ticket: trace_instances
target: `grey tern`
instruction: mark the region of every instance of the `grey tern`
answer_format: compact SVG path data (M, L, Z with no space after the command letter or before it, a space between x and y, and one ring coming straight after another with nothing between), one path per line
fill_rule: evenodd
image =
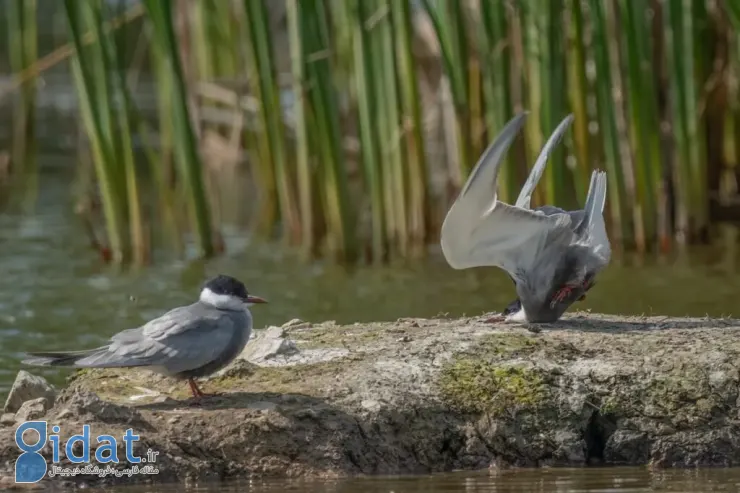
M267 303L264 299L248 293L243 283L230 276L220 275L204 283L198 301L189 305L175 308L139 327L124 330L112 336L108 344L91 350L74 351L33 352L22 362L28 365L81 368L110 368L141 367L174 378L188 381L193 396L196 400L205 395L198 387L194 379L212 374L226 366L240 354L250 339L253 322L248 306L258 303Z
M483 266L496 266L506 271L514 283L519 298L507 306L502 315L506 321L529 322L553 322L559 319L571 304L584 298L587 291L595 285L595 277L610 263L611 251L603 217L607 185L605 172L596 170L592 173L584 210L568 211L548 204L532 209L530 205L532 194L543 172L549 156L573 120L572 114L566 117L549 138L537 159L514 205L497 200L497 178L503 157L528 117L526 112L514 117L506 124L497 137L483 153L445 218L441 231L441 245L444 256L451 267L461 269Z

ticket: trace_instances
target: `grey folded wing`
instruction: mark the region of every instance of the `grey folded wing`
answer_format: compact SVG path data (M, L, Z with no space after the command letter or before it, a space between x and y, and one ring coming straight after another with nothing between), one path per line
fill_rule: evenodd
M216 310L199 310L196 305L174 309L138 328L123 331L111 337L111 344L103 351L97 352L79 362L85 366L153 366L160 367L173 374L198 368L218 359L230 346L240 330L248 330L245 326L239 327L240 319Z

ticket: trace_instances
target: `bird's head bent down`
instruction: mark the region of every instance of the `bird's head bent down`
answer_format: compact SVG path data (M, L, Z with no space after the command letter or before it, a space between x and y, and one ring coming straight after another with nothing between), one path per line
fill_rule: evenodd
M519 303L511 303L504 314L508 321L524 321L538 323L556 322L574 302L584 299L587 291L594 286L597 273L604 267L601 260L587 245L573 244L566 245L555 242L546 248L531 269L521 273L514 279Z

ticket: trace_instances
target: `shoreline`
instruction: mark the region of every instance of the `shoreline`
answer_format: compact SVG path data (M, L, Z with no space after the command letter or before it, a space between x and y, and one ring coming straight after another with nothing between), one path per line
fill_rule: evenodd
M523 466L650 465L657 467L740 466L740 321L735 319L631 317L574 312L553 324L537 324L537 333L520 324L486 323L487 316L455 319L401 319L397 321L339 326L331 322L316 324L294 320L281 327L262 329L230 367L199 383L204 392L221 394L205 398L199 407L191 405L186 384L140 370L85 370L77 372L56 396L31 399L15 414L60 424L62 441L90 423L92 436L104 433L119 437L130 427L141 438L133 444L133 452L140 457L155 449L158 475L80 476L63 480L69 484L93 486L271 477L307 477L330 478L359 475L406 474ZM6 411L0 431L0 485L8 485L19 451L14 442L15 425ZM60 478L44 478L39 485L58 483ZM123 460L111 465L120 470L130 465ZM125 458L125 444L118 442L118 455ZM48 445L41 451L49 462L52 453ZM74 466L65 457L59 466Z

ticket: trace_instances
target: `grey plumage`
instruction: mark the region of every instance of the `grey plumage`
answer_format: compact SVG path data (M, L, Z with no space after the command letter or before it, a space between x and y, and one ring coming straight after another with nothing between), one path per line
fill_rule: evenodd
M199 300L190 305L173 309L140 327L124 330L112 336L108 345L84 351L30 353L24 364L46 366L61 366L83 368L144 367L161 374L191 381L191 388L197 387L191 379L209 375L228 365L244 348L249 340L252 329L252 317L246 305L266 302L259 297L248 295L243 285L235 279L227 276L219 276L205 285Z
M586 291L593 286L595 276L609 263L611 251L603 219L603 212L606 196L606 173L597 170L593 172L584 210L568 211L549 205L530 209L531 196L543 172L549 155L561 139L573 119L570 115L563 120L545 144L514 206L498 201L496 196L497 176L504 155L523 125L527 115L523 113L513 118L483 154L470 175L460 194L448 212L441 230L441 247L448 262L453 268L460 269L481 266L498 266L507 272L515 283L521 305L519 311L509 315L508 319L541 322L556 321L573 302L583 297Z

